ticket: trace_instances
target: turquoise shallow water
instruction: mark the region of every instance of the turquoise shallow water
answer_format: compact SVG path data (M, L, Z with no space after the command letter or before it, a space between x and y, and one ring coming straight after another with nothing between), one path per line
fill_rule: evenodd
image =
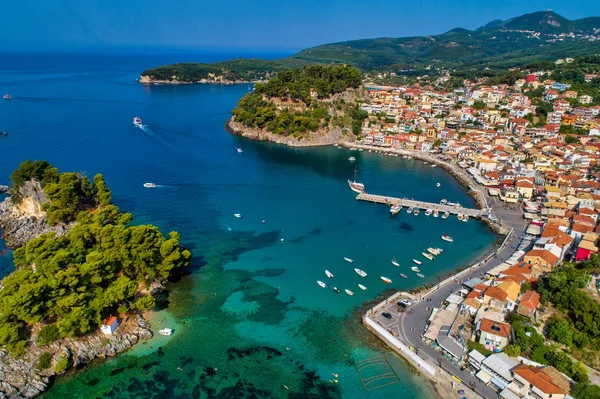
M360 324L360 307L389 288L410 289L424 283L432 284L489 249L496 237L480 222L459 223L454 217L444 220L401 213L392 219L385 207L356 201L346 182L355 173L349 151L335 148L295 149L232 137L222 127L237 99L250 89L247 85L141 86L133 82L138 72L148 66L173 60L159 56L145 58L102 56L11 58L0 65L0 87L14 99L0 103L0 130L9 131L9 137L0 141L0 184L8 181L8 175L24 158L47 159L61 169L104 174L118 206L135 214L135 223L155 223L165 231L177 229L195 256L191 275L172 285L167 308L151 316L155 327L169 326L177 330L171 338L158 336L126 353L59 378L45 397L113 397L124 398L155 397L275 397L418 398L436 397L428 383L383 347ZM412 161L357 151L358 176L370 192L434 201L444 198L470 206L474 203L445 171ZM365 369L364 379L394 369L397 382L378 389L365 390L355 364L381 355L390 363ZM433 262L423 259L419 252L432 245L443 247L446 252ZM354 297L319 288L316 279L356 292ZM413 258L420 258L425 279L418 279L410 270ZM0 269L10 271L11 254L0 255ZM143 130L133 127L131 121L137 114L148 125ZM370 274L363 280L352 271L357 266ZM141 184L151 180L159 186L153 190L144 189ZM442 233L455 237L453 245L440 240ZM390 287L380 282L380 274L394 280ZM325 279L325 268L336 274L333 280ZM344 255L357 260L353 266L343 261ZM402 266L396 269L390 261L395 256ZM363 293L356 285L360 282L369 288ZM399 271L409 275L407 280L399 278Z

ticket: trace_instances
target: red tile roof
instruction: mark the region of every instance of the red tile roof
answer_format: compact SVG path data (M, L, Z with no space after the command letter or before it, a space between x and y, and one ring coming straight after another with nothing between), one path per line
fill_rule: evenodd
M539 306L540 302L540 295L536 292L529 290L528 289L522 297L520 302L520 306L522 306L535 310Z
M509 324L505 323L497 322L484 318L482 318L480 326L480 330L486 332L507 338L510 336L511 328Z
M561 389L553 383L551 378L542 371L542 368L521 364L513 369L513 373L518 375L546 394L566 394L566 392Z

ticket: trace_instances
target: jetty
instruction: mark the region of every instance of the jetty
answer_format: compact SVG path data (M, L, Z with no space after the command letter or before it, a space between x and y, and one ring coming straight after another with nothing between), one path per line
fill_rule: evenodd
M356 197L357 200L378 203L388 205L392 205L397 204L403 207L417 207L423 210L427 209L436 210L443 213L447 212L451 214L461 215L465 215L470 217L479 218L487 215L487 211L478 209L466 208L460 206L444 205L437 203L433 203L421 201L411 200L404 198L396 198L394 197L370 194L363 192Z

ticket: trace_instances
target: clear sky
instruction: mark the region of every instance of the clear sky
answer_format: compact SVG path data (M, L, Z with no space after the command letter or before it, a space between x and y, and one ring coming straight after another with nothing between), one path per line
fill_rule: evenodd
M297 50L320 44L353 39L379 37L394 37L437 34L456 27L474 29L494 19L506 19L530 12L550 9L570 19L600 15L599 0L425 0L225 0L4 0L0 13L0 50L46 51L76 49L200 49Z

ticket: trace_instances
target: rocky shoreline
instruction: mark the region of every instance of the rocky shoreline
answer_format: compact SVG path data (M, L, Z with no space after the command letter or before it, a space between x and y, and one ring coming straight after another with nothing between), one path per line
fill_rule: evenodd
M202 79L198 81L191 81L193 82L174 80L167 80L153 79L146 75L141 75L138 83L145 84L155 84L162 85L160 84L181 85L204 84L223 84L227 85L238 84L252 84L257 83L262 81L259 80L255 81L233 80L226 79L217 77L209 79Z
M112 335L105 335L98 331L76 339L65 338L45 347L39 347L31 341L24 355L17 359L8 354L5 349L0 349L0 398L32 398L44 392L48 387L53 376L64 374L65 370L55 369L58 362L66 358L70 367L82 367L95 359L111 357L130 348L141 339L148 339L153 336L150 326L141 315L136 314L122 320L121 324ZM36 368L41 354L48 352L52 357L51 366L43 371Z

